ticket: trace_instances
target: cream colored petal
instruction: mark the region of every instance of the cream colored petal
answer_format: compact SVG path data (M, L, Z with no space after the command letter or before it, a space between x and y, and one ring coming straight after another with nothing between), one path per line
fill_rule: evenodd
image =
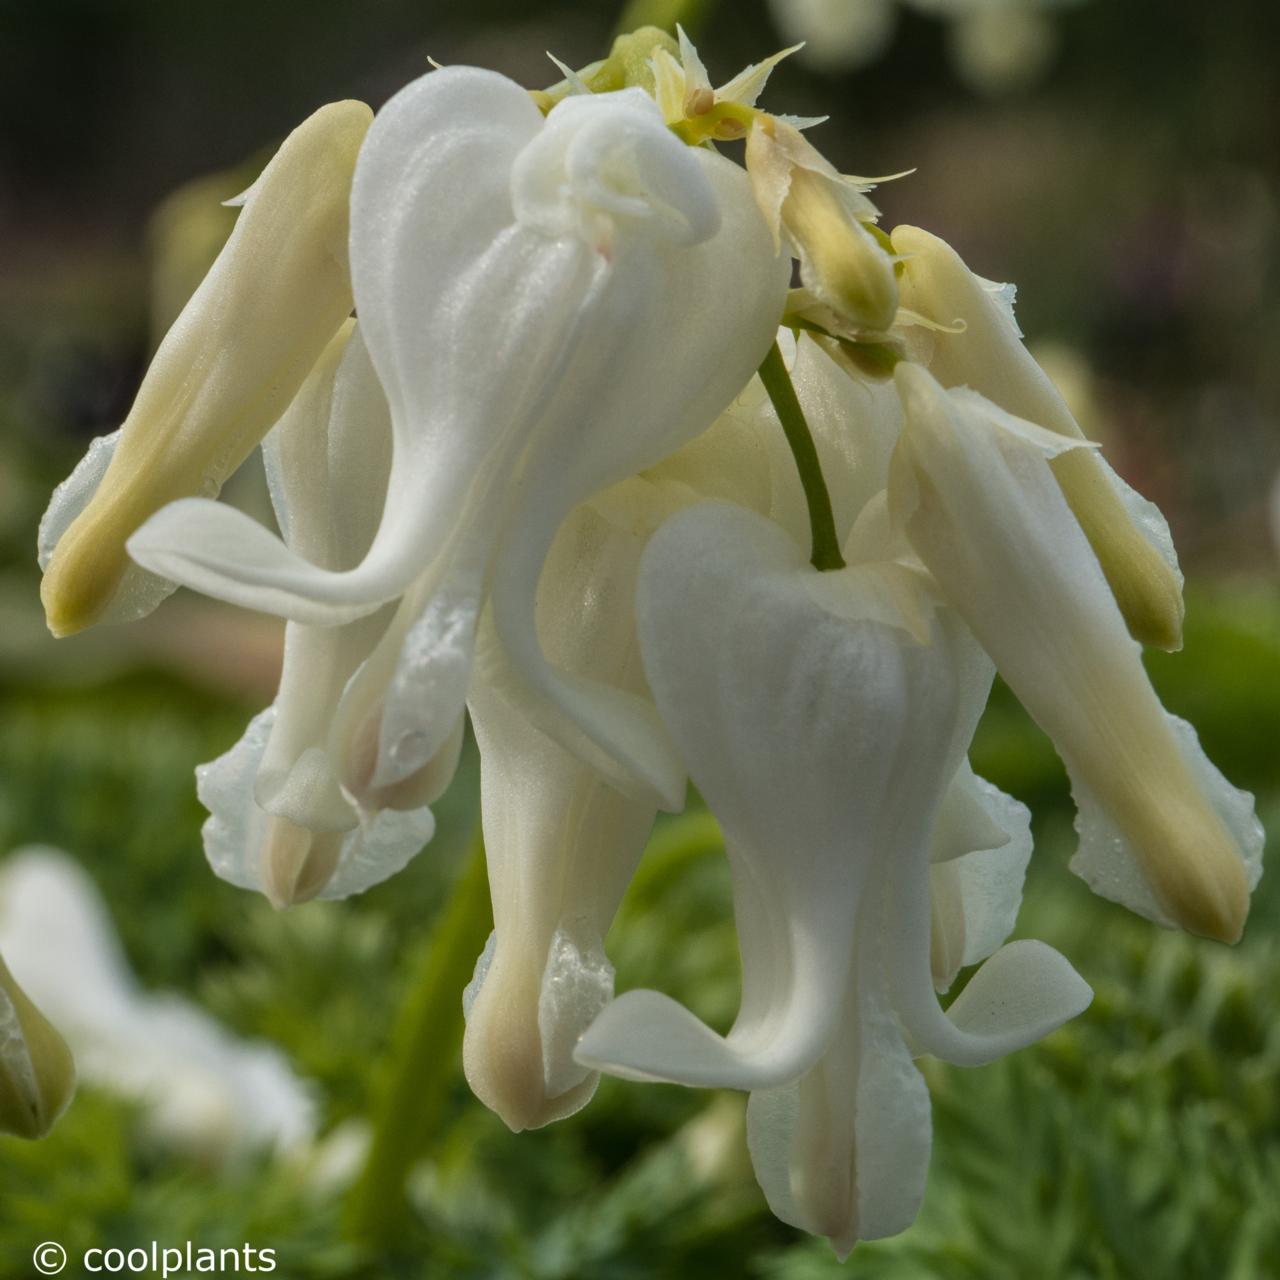
M962 320L963 331L938 333L928 368L944 387L969 386L1010 413L1072 439L1083 435L1059 393L1022 343L1007 294L973 274L949 245L919 228L900 226L892 232L892 244L904 261L902 303L945 325ZM1071 451L1055 459L1053 470L1099 561L1132 634L1142 642L1171 650L1180 647L1183 611L1182 580L1167 529L1155 508L1138 500L1096 455Z
M366 105L348 100L321 108L290 135L254 185L225 248L159 348L98 483L90 492L84 476L58 492L41 534L46 571L41 593L52 632L67 635L104 618L138 616L156 603L157 587L129 571L124 542L157 510L178 498L215 494L287 406L321 352L353 308L347 248L348 202L356 157L373 115Z
M1233 815L1236 794L1191 745L1172 731L1092 550L1051 472L1048 457L1070 442L1018 423L971 391L947 392L918 366L900 365L896 375L907 419L891 481L891 502L907 535L948 599L965 618L1013 690L1053 740L1072 777L1084 813L1093 796L1125 838L1111 843L1116 869L1105 877L1091 871L1092 882L1133 909L1228 942L1239 937L1258 870L1255 842ZM1119 869L1130 856L1150 896L1136 897L1124 891L1134 878Z

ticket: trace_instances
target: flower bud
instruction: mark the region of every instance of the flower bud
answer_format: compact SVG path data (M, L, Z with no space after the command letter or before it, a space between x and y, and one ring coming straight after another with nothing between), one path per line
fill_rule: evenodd
M66 1106L75 1090L75 1066L70 1052L60 1033L53 1027L19 987L4 962L0 958L0 1132L28 1139L44 1137Z
M347 100L323 107L292 132L244 198L244 208L226 246L160 346L125 423L115 437L99 444L55 495L41 529L42 596L50 629L58 637L79 631L97 621L139 616L157 603L164 589L141 593L124 548L126 540L157 509L179 498L216 492L279 417L353 306L348 259L348 201L356 157L373 115L365 104Z
M883 332L893 323L899 301L893 259L862 221L875 216L875 210L855 182L843 178L803 137L794 126L772 117L760 116L748 139L747 162L758 200L776 236L780 222L796 245L804 283L823 304L835 310L850 329Z

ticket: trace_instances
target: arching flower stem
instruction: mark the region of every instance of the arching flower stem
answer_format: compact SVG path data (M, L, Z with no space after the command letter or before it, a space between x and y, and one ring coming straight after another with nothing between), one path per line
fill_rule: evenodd
M777 415L796 463L808 507L812 541L811 564L821 572L845 568L836 532L831 502L814 442L780 350L775 341L759 369L759 375Z

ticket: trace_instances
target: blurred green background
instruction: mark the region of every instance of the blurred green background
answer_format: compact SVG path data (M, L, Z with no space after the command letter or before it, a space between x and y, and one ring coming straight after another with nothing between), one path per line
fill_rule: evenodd
M34 840L67 848L101 887L142 985L184 993L240 1034L275 1041L317 1092L324 1131L366 1116L384 1081L394 1015L476 820L476 765L472 753L439 814L442 834L397 880L347 904L313 904L282 914L214 879L202 860L192 767L224 751L273 692L279 635L273 622L180 595L141 626L51 642L39 613L33 543L40 511L92 437L119 425L156 338L231 221L217 201L240 191L268 148L318 104L350 95L378 104L435 59L493 66L534 87L558 78L542 50L580 66L605 52L619 5L296 0L195 6L140 0L0 0L0 853ZM135 1108L87 1088L44 1144L0 1140L0 1276L28 1276L34 1244L56 1238L69 1249L170 1241L275 1247L286 1276L763 1277L1271 1277L1280 1275L1280 890L1264 876L1245 941L1233 950L1165 933L1089 896L1064 870L1073 834L1064 776L1046 741L998 690L974 751L977 769L1033 806L1039 843L1019 930L1064 950L1098 992L1090 1012L1037 1047L977 1072L926 1065L935 1103L935 1155L924 1213L902 1238L859 1248L847 1265L769 1216L745 1160L741 1098L606 1081L586 1112L543 1132L513 1136L469 1097L459 1072L413 1181L413 1210L389 1251L365 1251L343 1240L340 1179L268 1157L210 1167L154 1142ZM1267 498L1280 465L1280 147L1279 15L1270 0L1097 0L1051 9L1035 63L991 81L959 57L955 25L903 6L882 53L859 66L782 65L765 98L773 110L833 118L811 136L846 172L915 174L879 190L886 223L917 222L951 239L979 273L1018 282L1022 329L1120 471L1168 514L1189 576L1186 651L1148 663L1168 708L1192 720L1227 777L1258 794L1263 822L1280 829L1280 581ZM736 1007L737 965L723 864L699 814L664 824L609 942L620 986L658 985L723 1027ZM715 80L786 42L765 4L702 1L691 17ZM237 485L238 501L260 502L252 474Z

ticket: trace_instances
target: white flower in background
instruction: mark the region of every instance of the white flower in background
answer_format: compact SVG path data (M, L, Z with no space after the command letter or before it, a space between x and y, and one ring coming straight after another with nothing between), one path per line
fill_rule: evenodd
M220 1161L264 1147L284 1152L310 1143L316 1123L312 1099L276 1048L240 1040L191 1003L177 995L143 992L130 971L104 904L88 876L66 855L53 849L32 847L15 852L0 865L0 947L34 999L61 1028L72 1049L83 1081L136 1102L143 1108L146 1124L157 1138L205 1161Z
M959 77L976 91L994 96L1026 88L1044 74L1058 44L1052 13L1078 0L899 0L901 4L946 21L952 58ZM802 59L815 69L830 73L855 69L877 60L890 46L897 17L895 0L769 0L774 21L785 38L803 43Z
M945 243L915 228L880 231L868 181L840 174L790 119L756 105L779 53L716 88L692 43L647 30L620 41L609 58L532 94L491 71L435 70L396 95L374 120L341 103L343 147L319 139L311 168L281 189L300 130L252 190L236 236L163 347L138 401L165 399L162 430L129 426L115 455L101 443L56 497L42 534L50 621L60 631L151 608L159 594L121 570L120 543L153 576L288 618L281 690L237 746L199 772L207 854L218 873L281 904L356 892L397 871L432 833L431 803L452 775L468 706L478 742L494 931L466 993L465 1072L477 1095L515 1129L544 1125L586 1104L600 1072L750 1090L749 1141L757 1175L776 1214L849 1250L856 1241L901 1231L920 1207L930 1144L928 1096L913 1060L924 1054L975 1066L1036 1040L1085 1007L1090 991L1063 956L1035 940L1010 942L1031 845L1027 810L973 774L966 753L997 668L1054 741L1070 772L1081 844L1071 865L1096 890L1160 922L1232 941L1242 929L1263 843L1251 802L1207 762L1190 728L1162 710L1141 666L1140 644L1180 645L1183 583L1163 518L1108 469L1020 338L1009 288L978 278ZM137 993L84 886L34 860L70 925L44 921L33 893L4 918L0 944L42 957L50 979L36 994L85 1052L85 1077L157 1099L172 1124L220 1114L227 1084L270 1098L292 1133L310 1132L310 1112L278 1062L266 1067L194 1014ZM691 776L725 830L743 964L742 1006L725 1037L658 992L614 993L604 939L658 808L679 809ZM281 536L205 498L274 423L263 444ZM285 244L284 267L270 264L256 311L245 265ZM266 218L277 202L305 224L293 238ZM716 143L744 138L746 170L717 153ZM181 401L211 367L216 395ZM271 1127L250 1112L233 1118L253 1137ZM945 1011L937 995L978 964Z

